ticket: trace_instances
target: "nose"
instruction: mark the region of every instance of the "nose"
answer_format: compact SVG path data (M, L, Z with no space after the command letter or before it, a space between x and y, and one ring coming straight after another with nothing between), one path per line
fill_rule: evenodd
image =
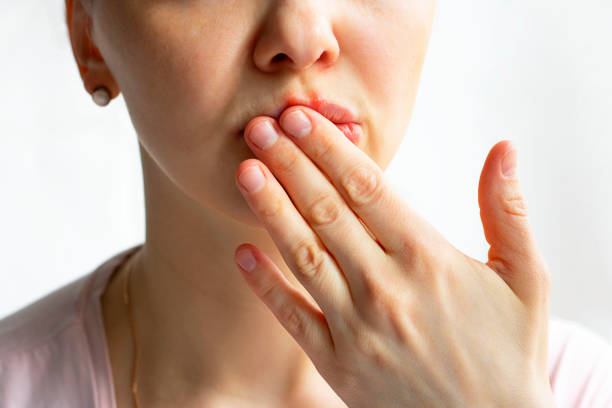
M320 1L288 0L275 2L280 5L271 8L266 15L263 27L256 41L253 57L255 65L264 72L274 72L285 69L302 70L319 63L323 69L335 62L339 54L339 46L332 29L330 19L326 12L325 2Z

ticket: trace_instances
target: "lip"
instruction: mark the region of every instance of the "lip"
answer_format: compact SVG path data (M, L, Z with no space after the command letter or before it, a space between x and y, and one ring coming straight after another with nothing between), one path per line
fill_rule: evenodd
M338 127L353 143L357 143L362 132L361 123L357 120L357 116L352 109L334 102L321 98L318 94L313 93L310 99L289 96L284 98L284 103L279 106L265 110L261 115L269 116L278 120L283 111L289 107L298 105L308 107L318 112L336 125L343 125ZM244 130L252 118L250 118L237 133L243 137Z
M357 123L356 114L349 108L322 98L315 96L309 100L294 98L287 98L282 106L272 111L270 116L272 116L278 119L284 110L289 107L299 105L308 107L318 112L331 121L336 124L349 123Z

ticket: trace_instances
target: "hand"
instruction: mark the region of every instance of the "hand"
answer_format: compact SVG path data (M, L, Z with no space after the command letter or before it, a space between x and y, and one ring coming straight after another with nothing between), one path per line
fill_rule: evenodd
M250 286L309 356L317 370L343 401L351 408L407 407L554 407L547 369L550 274L546 263L540 254L527 217L526 206L516 176L505 178L501 171L502 156L513 146L506 140L495 145L487 157L479 184L479 202L485 236L490 246L487 264L461 253L409 207L392 188L375 162L355 145L330 121L309 107L293 106L284 111L278 123L271 117L255 117L245 129L247 143L259 160L247 159L237 167L236 183L254 213L267 229L290 269L316 302L316 306L293 287L267 255L251 244L242 244L236 249L235 262L251 269L240 268ZM271 125L277 140L263 149L254 144L250 136L260 139L266 122ZM306 121L300 124L298 111L304 112ZM262 184L256 184L259 169L263 174ZM251 187L251 193L241 183Z

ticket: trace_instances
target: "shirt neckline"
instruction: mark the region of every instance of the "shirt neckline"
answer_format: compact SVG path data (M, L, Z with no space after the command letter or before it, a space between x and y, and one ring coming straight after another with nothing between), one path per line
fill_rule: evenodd
M144 245L142 243L119 252L101 265L92 275L83 294L85 303L83 311L84 315L91 313L92 318L83 320L85 335L91 355L91 370L96 407L103 408L116 408L116 394L113 377L107 338L104 324L101 301L101 297L110 279L127 258Z

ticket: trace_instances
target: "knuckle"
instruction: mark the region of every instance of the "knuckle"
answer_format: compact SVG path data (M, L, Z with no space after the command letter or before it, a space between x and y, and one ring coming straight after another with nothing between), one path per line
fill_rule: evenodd
M404 265L403 269L408 271L408 274L418 278L426 278L435 273L444 274L448 265L452 265L458 251L446 241L428 233L422 233L421 236L408 236L400 240L402 255L400 258Z
M399 243L400 251L401 255L405 257L408 262L413 263L418 263L419 258L423 251L423 246L420 241L416 240L411 236L406 237L399 237Z
M421 240L413 237L407 237L400 240L400 247L402 267L411 276L418 279L427 277L434 271L437 265L431 265L435 262L436 256L431 254L431 250L427 244Z
M346 191L353 204L358 206L367 205L380 199L383 191L382 174L374 169L370 166L365 166L361 165L352 169L342 181L342 186Z
M266 299L268 304L275 304L275 302L279 296L278 295L279 288L277 282L268 282L264 281L259 284L259 292L262 299Z
M387 289L383 289L381 284L369 285L376 288L376 293L372 294L366 299L365 303L369 316L372 321L377 322L388 317L389 313L395 306L391 295L387 293Z
M324 263L324 258L322 250L317 244L311 241L303 241L298 244L293 252L295 265L298 273L309 278L313 277L319 273L323 267Z
M277 195L275 195L269 199L268 199L261 203L258 209L259 214L266 219L274 218L279 217L283 209L283 199Z
M387 319L390 312L396 308L400 300L395 292L394 284L378 277L367 275L362 278L364 292L363 297L357 306L358 311L365 321L374 323L375 324L383 319Z
M298 152L294 149L286 149L283 155L279 155L279 159L273 164L278 172L285 174L291 174L296 167L297 162L298 158Z
M502 210L506 213L510 215L518 216L523 217L527 216L528 212L527 203L524 197L519 193L515 191L510 191L509 193L505 193L502 198Z
M286 326L290 332L294 335L298 335L304 332L304 323L303 319L300 314L295 307L287 306L281 309L281 317Z
M363 300L364 304L366 304L368 309L376 309L381 306L380 303L380 298L383 292L383 286L379 279L373 276L372 271L368 271L360 274L363 285L364 294L363 292L364 299Z
M372 331L365 329L358 331L355 335L355 346L360 355L365 358L366 361L378 367L386 367L390 366L390 357L384 346L384 342Z
M453 293L457 293L461 290L461 286L464 285L464 276L450 265L460 265L456 262L451 264L445 265L439 268L432 274L432 278L436 292L440 299L449 299ZM467 266L464 270L469 270Z
M312 145L312 150L310 156L317 161L321 160L328 156L332 150L333 145L328 139L324 139L317 143Z
M325 195L312 203L307 211L309 222L315 226L321 226L330 224L338 219L340 211L340 206L337 200L333 198L329 195Z

